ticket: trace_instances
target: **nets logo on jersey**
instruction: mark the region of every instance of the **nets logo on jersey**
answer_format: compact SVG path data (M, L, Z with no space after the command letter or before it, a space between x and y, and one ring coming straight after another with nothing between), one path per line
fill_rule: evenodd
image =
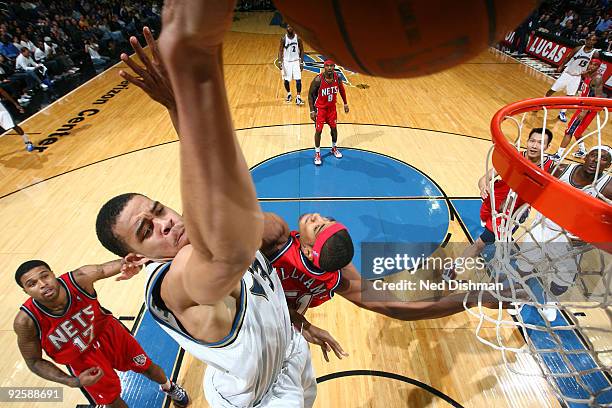
M304 53L304 70L309 71L315 74L321 74L324 70L324 66L323 62L328 58L321 54L308 53ZM354 86L348 78L348 75L353 75L356 73L341 67L343 66L336 65L335 70L339 78L345 85L350 86ZM273 64L280 70L281 68L278 59Z

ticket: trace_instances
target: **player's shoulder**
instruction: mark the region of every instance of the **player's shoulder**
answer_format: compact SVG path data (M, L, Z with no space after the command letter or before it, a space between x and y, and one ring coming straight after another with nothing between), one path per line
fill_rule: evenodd
M37 327L33 317L24 310L24 307L21 307L17 313L14 319L13 323L13 327L16 332L24 332L36 331Z

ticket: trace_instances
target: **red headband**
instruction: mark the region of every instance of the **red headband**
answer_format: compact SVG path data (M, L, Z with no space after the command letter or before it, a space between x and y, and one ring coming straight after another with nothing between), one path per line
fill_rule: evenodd
M324 65L335 65L335 62L333 60L329 59L328 59L324 61Z
M603 62L599 59L592 59L591 62L593 62L597 64L599 67L602 63Z
M322 230L324 231L319 233L315 241L312 253L313 253L313 262L316 267L320 268L319 262L321 250L323 246L332 235L339 231L348 229L342 224L337 222Z

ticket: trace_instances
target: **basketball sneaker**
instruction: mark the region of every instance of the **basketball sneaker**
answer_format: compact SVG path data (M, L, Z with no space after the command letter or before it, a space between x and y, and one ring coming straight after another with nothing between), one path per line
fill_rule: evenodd
M332 147L331 151L334 156L338 159L342 158L343 156L342 154L337 147Z
M171 381L171 388L167 391L163 390L160 385L160 390L167 395L173 402L174 406L181 408L187 407L189 405L190 401L189 397L186 391L181 387L177 384Z
M588 153L584 150L580 149L572 155L575 157L578 158L582 158Z
M32 152L34 149L33 144L31 142L27 142L29 143L26 143L26 147L25 147L28 152Z
M314 163L316 165L321 165L322 163L321 155L320 152L315 152Z
M301 106L299 105L304 105L304 102L299 95L298 97L297 95L296 100L296 105Z
M559 161L561 160L561 156L557 153L554 154L550 156L551 160L555 161Z
M291 93L288 93L285 100L286 103L291 103L292 99L292 97Z
M566 121L567 123L567 118L565 112L560 112L558 116L558 117L561 121L565 123Z

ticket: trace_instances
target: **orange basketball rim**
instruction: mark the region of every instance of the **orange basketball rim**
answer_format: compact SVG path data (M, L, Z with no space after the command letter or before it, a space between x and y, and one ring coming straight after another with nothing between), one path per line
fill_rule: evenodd
M545 107L549 109L583 109L600 111L612 108L612 100L603 98L563 97L550 97L523 100L508 105L498 111L492 119L491 126L494 148L492 159L493 165L500 176L518 195L546 217L582 239L607 252L612 253L612 205L589 195L557 179L532 163L520 154L504 135L501 126L505 118L523 113L539 110Z

